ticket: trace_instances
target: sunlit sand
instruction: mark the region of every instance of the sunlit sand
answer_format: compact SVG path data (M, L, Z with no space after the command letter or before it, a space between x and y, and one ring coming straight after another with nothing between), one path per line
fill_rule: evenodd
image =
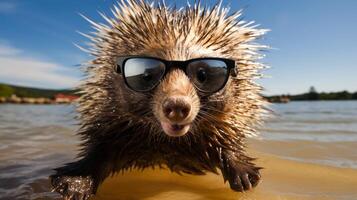
M269 154L258 152L251 152L251 154L259 158L258 163L265 168L262 172L263 179L261 184L253 190L243 193L237 193L230 190L228 183L224 184L222 177L214 174L209 174L205 176L178 175L171 173L167 170L154 169L156 170L133 171L118 175L108 179L104 183L99 189L96 200L114 199L151 200L162 200L185 199L190 200L207 199L232 200L230 199L249 200L261 200L272 199L277 200L311 199L318 200L341 199L357 199L357 170L332 167L322 165L298 162L282 159ZM274 147L279 149L279 146ZM284 151L284 149L279 150Z

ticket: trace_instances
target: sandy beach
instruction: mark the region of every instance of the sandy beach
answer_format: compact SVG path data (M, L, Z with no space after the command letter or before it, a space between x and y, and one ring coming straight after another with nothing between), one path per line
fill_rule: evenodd
M332 167L323 165L300 162L280 158L274 155L254 150L254 146L260 144L259 150L274 148L278 151L285 151L286 146L280 146L273 143L251 140L255 145L250 145L250 154L258 158L259 165L265 167L262 171L262 182L254 190L243 193L237 193L230 190L228 183L224 184L221 176L210 174L203 176L180 175L174 174L166 170L154 169L156 170L133 171L118 175L106 180L99 190L95 200L123 199L140 200L171 200L176 199L199 200L203 199L222 200L231 200L235 199L246 200L303 200L307 199L312 200L349 199L357 199L357 169ZM304 153L308 154L311 152L307 151Z

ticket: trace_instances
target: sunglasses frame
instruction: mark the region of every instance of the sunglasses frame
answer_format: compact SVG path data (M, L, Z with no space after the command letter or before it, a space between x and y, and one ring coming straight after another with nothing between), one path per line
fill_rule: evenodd
M124 81L128 88L129 88L134 91L144 93L152 91L158 84L159 86L160 81L150 88L151 89L145 90L137 90L131 87L128 83L126 78L125 73L124 67L127 60L134 58L142 58L153 59L159 61L160 61L165 65L164 72L161 77L160 80L167 75L167 73L171 70L169 69L175 68L180 69L189 77L186 70L189 64L192 62L200 60L213 60L222 61L226 64L227 68L227 75L225 78L224 84L218 89L214 91L205 91L201 89L194 84L195 88L201 92L207 94L212 94L217 92L224 88L228 81L229 77L229 75L231 75L235 77L237 76L237 70L233 70L235 69L235 64L236 64L235 60L217 57L204 57L191 59L183 61L175 61L177 60L170 61L155 57L145 56L137 56L134 55L130 56L123 56L117 57L116 62L115 70L118 74L122 74Z

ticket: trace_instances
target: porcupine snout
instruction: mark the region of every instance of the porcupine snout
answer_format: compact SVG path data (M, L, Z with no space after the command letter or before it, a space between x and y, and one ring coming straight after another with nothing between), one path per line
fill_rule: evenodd
M156 117L160 123L163 131L166 135L173 137L177 137L182 136L189 132L193 121L194 121L199 111L200 101L196 91L193 85L190 80L182 70L177 69L168 73L164 79L160 84L157 90L154 95L154 104L153 111Z

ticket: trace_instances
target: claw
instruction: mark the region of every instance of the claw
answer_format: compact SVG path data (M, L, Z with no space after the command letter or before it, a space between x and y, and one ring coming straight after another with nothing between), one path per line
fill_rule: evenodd
M224 166L223 171L223 177L229 181L231 189L236 191L241 192L252 189L253 188L259 184L261 176L260 177L259 169L261 168L245 163L235 162L231 160L225 160L227 161L223 162Z
M244 188L243 188L241 180L239 176L237 176L233 179L235 180L230 184L231 189L235 190L236 191L240 191L240 192L244 191Z
M242 177L243 183L245 187L245 190L249 190L252 189L252 185L250 181L249 176L248 174L244 174Z

